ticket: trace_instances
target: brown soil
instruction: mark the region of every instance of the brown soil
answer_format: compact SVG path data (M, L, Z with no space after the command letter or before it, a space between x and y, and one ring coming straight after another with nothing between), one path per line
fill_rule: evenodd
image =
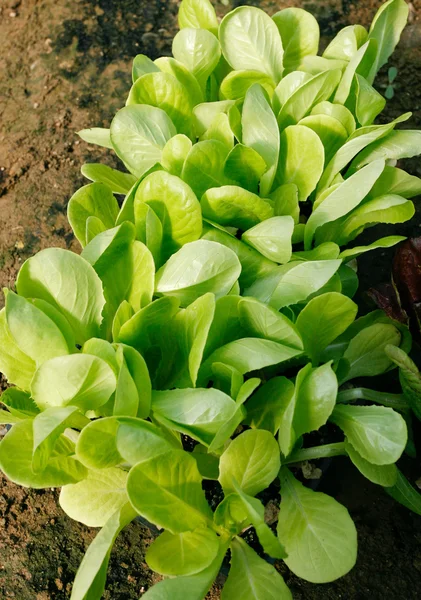
M130 61L135 54L142 52L154 57L170 52L172 38L176 30L177 0L0 0L0 38L3 44L0 59L0 285L11 286L22 262L36 251L48 246L60 246L79 251L65 217L68 198L83 182L79 169L82 162L100 160L113 166L115 159L107 152L79 141L75 132L83 127L107 125L115 110L122 105L130 84ZM369 598L385 600L421 598L421 519L395 503L363 478L345 461L336 459L321 485L349 508L359 531L359 555L357 567L347 576L331 584L315 586L293 577L284 566L280 567L297 600L364 600ZM17 487L1 476L0 509L0 597L21 600L68 600L74 574L86 548L96 532L68 519L57 505L57 492L28 490ZM407 126L413 128L421 126L421 0L411 3L411 21L390 64L398 68L394 97L388 104L386 116L388 120L407 110L415 113ZM154 580L144 561L145 550L150 540L150 531L138 524L132 524L120 537L112 555L105 598L116 600L137 600ZM381 2L377 0L262 1L246 2L260 6L272 13L286 6L300 6L313 12L321 23L323 36L331 36L343 25L358 22L367 26ZM376 252L361 261L361 288L366 290L370 285L389 278L391 252ZM419 235L420 219L418 214L411 224L395 228L407 235ZM419 159L413 159L405 164L412 173L421 175ZM421 476L419 462L409 465L412 482ZM221 2L215 2L220 15L228 9ZM386 79L385 69L378 86L384 90ZM208 598L219 598L217 587ZM231 7L245 2L233 1Z

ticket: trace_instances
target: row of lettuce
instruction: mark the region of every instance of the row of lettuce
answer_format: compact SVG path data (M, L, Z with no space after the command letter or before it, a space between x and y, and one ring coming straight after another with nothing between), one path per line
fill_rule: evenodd
M258 8L240 6L219 23L209 0L182 0L179 14L180 32L174 37L173 56L152 60L141 54L133 62L133 84L124 107L116 113L109 129L96 128L80 131L82 139L113 149L126 168L127 173L99 164L85 164L81 171L93 182L77 191L69 202L68 218L82 249L81 255L55 247L27 259L17 276L16 291L5 290L5 307L0 313L0 369L11 385L2 395L1 422L13 425L0 444L0 468L14 483L35 488L61 487L60 505L71 518L101 529L84 558L73 586L72 600L98 600L103 593L110 551L119 531L139 514L163 530L145 555L150 568L166 577L142 597L204 599L230 548L231 568L221 598L288 598L292 595L277 569L261 555L283 560L293 573L313 583L329 582L347 573L356 562L357 533L347 510L331 497L303 486L291 464L345 454L368 479L420 514L420 498L394 464L404 452L415 453L411 434L411 407L418 411L419 376L406 355L412 347L408 329L377 310L361 317L353 298L358 286L355 258L368 251L392 246L405 238L393 234L361 247L354 241L363 230L377 223L399 224L414 216L413 197L421 192L421 181L395 165L398 160L421 153L421 131L395 129L412 115L407 114L388 124L372 124L386 103L372 85L376 72L387 61L406 22L408 9L404 0L389 0L378 11L369 32L359 25L343 28L319 57L319 27L313 16L301 9L284 9L271 18ZM398 363L406 394L390 394L360 386L360 379L387 373ZM281 502L276 533L265 523L265 506L257 496L275 482L280 486ZM207 479L222 487L221 502L211 510L202 485ZM253 526L263 551L257 554L240 535ZM323 427L329 444L311 446L307 434Z

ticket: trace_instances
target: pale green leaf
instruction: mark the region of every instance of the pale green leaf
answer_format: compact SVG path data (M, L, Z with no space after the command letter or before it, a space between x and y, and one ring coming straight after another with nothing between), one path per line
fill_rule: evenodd
M159 72L160 70L150 58L143 54L139 54L134 57L132 65L132 82L134 83L138 78L147 73Z
M317 364L321 353L331 342L344 332L355 319L357 314L358 308L356 304L344 295L334 292L329 292L313 298L304 308L300 313L297 319L296 324L304 343L304 348L314 364Z
M345 441L345 448L348 455L354 465L362 474L365 477L374 483L386 487L391 487L396 484L398 476L398 470L395 464L379 465L373 464L364 458L356 451L352 445Z
M366 252L380 248L388 248L392 247L397 244L406 239L404 236L387 236L376 241L366 246L358 246L342 251L339 256L344 262L348 262L353 260L362 254Z
M282 133L280 137L280 155L276 179L277 184L281 185L291 183L297 185L300 201L305 201L313 190L315 189L322 174L325 156L322 142L318 135L309 128L301 125L295 125L286 128Z
M322 260L330 260L338 258L340 254L340 249L338 245L333 242L325 242L311 250L305 251L295 252L291 255L293 260L313 261Z
M282 60L283 52L282 41L277 26L264 11L254 7L244 6L231 11L221 22L219 32L222 50L226 59L234 70L250 70L259 71L268 75L277 83L282 75Z
M220 546L218 554L215 560L206 569L194 575L171 578L167 578L159 582L149 589L143 597L147 600L185 600L190 597L200 599L204 598L212 585L219 572L223 559L228 548L228 542L224 542L220 541Z
M282 107L296 90L312 78L310 74L300 70L301 71L294 71L283 77L275 89L272 99L272 106L275 114L279 114Z
M94 269L102 281L105 296L107 301L103 313L102 330L105 338L110 336L114 316L122 301L127 298L132 282L133 274L135 270L133 246L135 235L135 228L133 224L127 221L116 227L99 234L84 248L82 256ZM153 273L154 267L152 257L150 257L148 278L152 278L150 285L153 286Z
M405 198L411 198L420 194L421 194L421 179L417 177L410 175L401 169L387 165L369 193L368 198L371 199L387 194L399 195Z
M318 22L311 13L300 8L291 7L282 10L276 13L272 17L280 33L284 50L284 55L283 59L285 70L288 72L295 70L300 64L305 56L317 54L318 50L320 34Z
M87 477L87 471L83 465L72 456L67 456L58 452L50 459L42 472L36 473L32 470L33 439L33 419L28 419L15 424L0 443L0 469L10 480L19 485L36 489L58 487L71 483L75 483Z
M346 215L359 205L368 193L373 185L384 169L385 165L384 160L377 160L359 171L346 180L341 184L321 202L317 206L306 223L305 236L305 249L310 250L314 235L318 228L326 224Z
M172 47L172 51L174 58L186 66L187 69L195 76L204 91L207 80L218 64L221 54L221 48L217 38L211 33L205 29L183 28L174 36Z
M209 0L183 0L180 5L178 16L178 21L180 29L187 28L207 29L216 35L219 25L216 16L214 8Z
M130 501L137 512L150 521L174 533L180 533L197 529L212 523L212 513L206 501L201 485L201 477L197 468L196 461L187 453L181 450L174 450L136 465L130 471L127 484L127 491Z
M382 125L375 125L359 128L352 134L348 140L336 153L327 166L319 182L317 190L318 196L324 190L334 183L335 178L346 165L351 162L356 155L367 146L373 142L385 136L392 131L398 123L406 121L411 115L411 113L406 113L392 122Z
M190 109L188 118L191 123L191 107L203 102L204 98L203 92L196 77L188 70L185 65L171 57L161 57L155 60L155 64L160 68L160 70L176 78L184 89L182 93L183 97L187 93L189 99ZM191 124L190 122L188 131L191 133ZM188 127L186 123L184 127Z
M344 105L351 91L351 87L356 73L366 76L370 70L377 53L377 41L370 39L360 47L350 60L343 74L335 94L333 101Z
M201 205L203 216L222 225L238 227L243 230L247 229L273 216L273 209L270 203L266 200L238 186L230 185L210 189L205 192L201 199Z
M151 404L151 383L147 367L144 358L133 348L123 344L116 344L116 357L119 368L119 372L115 394L115 400L113 410L113 415L126 416L138 416L146 419L149 415Z
M103 527L116 512L122 509L127 502L126 486L127 472L116 468L109 468L95 471L89 471L87 478L80 482L64 486L61 491L59 499L60 506L69 517L90 527Z
M383 138L370 144L365 150L358 155L352 163L350 168L351 172L362 167L367 164L380 159L389 160L399 160L405 158L409 158L421 154L421 132L417 130L400 130L398 131L393 131Z
M252 598L255 600L292 600L292 595L285 583L282 577L273 566L258 556L254 550L248 546L246 542L240 538L236 537L231 544L231 568L221 596L222 600L248 600Z
M115 342L119 339L119 334L122 326L134 315L134 311L130 303L125 300L123 300L117 310L113 320L112 327L112 341Z
M208 448L208 453L218 452L218 455L226 443L234 434L237 429L244 420L246 412L240 402L242 400L241 396L236 398L236 409L232 416L219 429ZM257 379L247 381L252 381L250 387L254 386ZM242 386L249 384L246 381ZM218 469L218 478L219 476L219 467ZM246 395L247 391L243 394ZM240 395L239 391L238 395Z
M18 423L23 419L9 412L2 409L0 409L0 424L3 425L9 425L13 424Z
M115 417L107 417L94 420L82 430L78 438L76 446L76 456L88 469L97 470L109 469L123 463L123 459L116 447L116 437L119 425L119 420Z
M308 363L297 375L295 387L295 404L292 425L295 438L299 438L303 434L318 430L321 426L325 425L335 406L338 390L338 382L330 362L313 369Z
M311 129L319 136L324 148L325 164L327 164L336 152L346 141L348 137L348 133L343 124L337 118L324 114L319 114L315 115L310 115L306 117L299 122L299 125L307 127Z
M415 490L402 473L398 470L397 482L391 487L386 487L385 490L388 494L398 502L406 507L418 515L421 515L421 494Z
M235 105L235 101L231 100L221 100L223 101L205 102L194 107L193 112L193 122L197 137L200 137L208 130L217 115L222 114L229 114L229 110Z
M62 407L71 405L79 407L85 411L95 409L106 403L115 389L116 383L115 375L107 363L99 358L85 354L75 354L54 358L44 362L36 372L31 383L31 393L38 407L44 409L55 406Z
M421 420L421 377L418 368L405 351L393 345L385 347L385 352L389 357L399 368L399 378L404 396L405 396L409 403L417 418Z
M191 140L186 136L182 134L177 134L168 141L164 147L162 152L161 163L166 170L173 175L180 176L187 156L192 146Z
M102 317L102 312L105 302L101 281L91 265L75 253L58 248L51 248L42 251L27 260L23 265L17 278L16 287L19 294L28 298L37 298L50 303L64 315L72 328L77 343L81 344L88 339L98 335Z
M300 211L298 195L298 187L292 183L290 184L286 184L278 187L271 193L270 198L274 203L274 210L275 216L286 216L288 215L293 217L295 226L299 223Z
M227 232L205 223L204 230L203 239L220 243L234 252L237 256L241 264L241 271L239 281L241 288L247 288L260 277L264 276L271 272L276 266L276 264L263 256L253 248L242 242Z
M130 251L130 273L129 280L130 284L129 289L126 295L127 300L134 310L136 312L151 302L153 297L155 268L154 261L152 254L149 250L146 245L139 241L135 241L131 246Z
M241 299L238 295L228 295L217 299L215 306L215 310L212 322L207 338L204 354L205 358L215 350L224 345L230 342L245 336L246 330L242 328L240 321L239 306Z
M92 128L84 129L77 132L79 137L88 143L97 145L111 149L113 149L110 136L110 129L96 127Z
M329 44L323 53L323 57L335 59L340 59L350 61L357 51L367 40L368 34L365 28L360 25L352 25L342 28Z
M186 389L174 389L166 391L154 391L152 398L152 409L154 417L165 424L170 428L190 436L206 446L210 445L221 427L234 416L238 408L235 402L227 395L216 389Z
M313 76L329 70L334 70L339 69L343 72L346 68L347 64L347 61L339 59L332 59L320 56L314 55L309 55L304 57L301 63L298 67L299 70L302 71L308 75Z
M273 377L261 386L251 397L246 404L247 416L245 422L253 428L269 430L274 436L278 432L284 412L285 406L289 405L294 393L294 384L285 377Z
M289 126L297 123L311 111L312 107L321 102L329 99L335 90L340 80L342 73L340 69L326 71L314 76L309 80L304 83L291 95L282 107L278 115L278 123L281 130Z
M239 497L247 515L246 519L255 529L259 541L262 546L265 553L274 558L280 559L286 556L285 550L277 537L265 521L265 508L261 501L243 492L237 482L234 482L236 493Z
M114 513L90 545L80 565L74 581L72 589L71 600L96 600L102 596L105 587L108 564L112 548L117 537L121 530L135 518L136 514L131 505L127 502L124 506Z
M282 499L277 529L279 538L285 546L288 554L285 563L295 575L313 583L326 583L334 580L346 574L355 565L357 553L357 533L353 522L346 508L328 495L308 489L298 482L288 469L283 469L280 476Z
M145 105L134 105L125 107L118 111L111 124L111 139L115 152L128 168L136 177L140 177L153 166L160 161L163 149L168 140L177 133L175 127L170 118L164 111L157 107Z
M350 214L320 230L316 234L316 242L328 240L333 237L339 245L347 244L363 231L366 227L370 227L378 223L401 223L409 220L415 214L415 208L413 202L396 195L384 195L372 200L366 201L356 208Z
M40 473L45 469L54 450L57 441L66 428L77 427L81 428L90 422L87 418L78 413L78 408L73 406L68 406L61 408L50 408L35 416L33 423L33 449L32 466L34 473Z
M211 292L201 296L186 308L180 310L169 323L161 343L162 359L155 380L156 387L161 389L193 387L196 385L198 371L202 360L205 346L215 311L215 297Z
M99 234L107 230L102 221L96 216L90 216L86 219L85 236L86 242L87 244Z
M229 152L234 148L234 134L230 126L229 118L226 113L221 113L216 116L211 125L200 138L201 141L211 140L215 140L220 142L224 144Z
M236 325L235 330L239 331L239 336L243 335L256 337L273 341L280 343L302 350L303 348L303 342L299 330L286 316L269 306L252 298L242 298L238 305L238 312L240 328Z
M181 576L192 575L206 569L215 559L219 550L219 543L218 538L215 532L208 528L200 528L193 531L187 531L175 534L165 531L158 537L148 549L145 559L149 567L154 571L166 576Z
M94 182L104 183L106 185L110 188L112 192L120 194L127 194L138 179L129 173L122 172L103 164L85 163L81 168L82 174L88 179Z
M280 137L277 121L265 92L260 85L256 84L249 88L246 94L242 112L242 140L243 144L255 150L263 159L267 166L267 171L262 177L260 185L260 194L265 195L270 193L275 176L278 164Z
M204 193L210 188L226 185L233 183L224 175L224 167L227 156L229 152L229 148L223 143L217 140L206 140L195 143L187 156L182 171L181 177L192 189L198 198L201 198Z
M385 352L385 348L388 344L399 345L401 339L401 335L397 328L392 324L384 323L375 323L364 328L355 335L351 340L343 356L348 362L350 367L345 378L341 380L341 383L350 379L363 376L375 376L383 373L391 366L392 362Z
M399 459L405 448L407 440L407 426L401 415L390 408L382 406L361 406L337 405L329 419L341 428L347 437L348 441L363 458L376 465L386 465L394 463Z
M309 262L294 261L282 266L278 267L269 274L259 279L255 283L245 290L245 295L254 297L278 310L283 307L305 301L310 295L316 292L326 285L336 272L341 264L341 260L318 260Z
M239 276L242 267L233 251L217 243L204 240L199 240L185 245L175 254L169 260L156 274L156 294L173 296L179 299L182 306L186 306L205 293L212 292L218 298L227 294Z
M280 466L280 455L278 446L275 439L271 433L265 430L253 429L243 432L232 441L220 458L220 473L219 480L226 494L235 490L235 481L246 494L253 496L270 485L278 473Z
M184 86L174 77L170 73L159 72L157 73L148 73L139 78L132 86L126 104L127 106L136 105L147 105L156 107L164 111L172 121L178 133L182 133L187 135L191 135L191 120L192 106L189 94Z
M311 115L319 115L323 114L332 117L336 119L343 125L347 132L349 136L353 134L356 128L356 125L354 117L350 111L344 106L337 104L332 103L328 101L323 101L312 108Z
M253 338L243 338L231 342L214 351L210 356L203 364L199 373L199 382L208 381L210 377L211 367L214 362L221 362L233 367L243 374L269 366L279 364L290 360L302 354L302 350L294 348L268 340Z
M380 8L374 18L370 27L369 38L374 39L378 42L378 50L377 55L370 72L369 82L372 83L378 71L388 60L399 40L402 31L406 24L408 16L409 10L408 4L403 0L387 0Z
M30 396L30 394L15 387L9 387L0 395L0 403L4 404L12 415L16 416L19 420L28 418L29 417L34 417L39 414L39 410Z
M246 70L240 70L236 71L231 71L223 80L220 87L220 97L225 99L238 100L244 99L247 91L252 85L256 83L260 84L267 93L272 96L275 87L275 83L271 76L265 74L260 71Z
M66 338L61 332L59 327L46 313L39 309L36 305L25 298L14 293L6 290L6 322L9 332L21 351L33 360L38 368L45 361L58 356L64 356L76 350L75 345L69 348Z
M165 260L186 243L195 241L200 237L202 230L202 222L200 205L191 188L179 178L163 171L159 171L149 175L142 181L137 190L134 201L134 209L135 221L138 228L138 221L142 220L144 204L148 205L158 217L162 224L162 259Z
M104 183L97 182L82 187L74 194L69 201L67 212L68 219L76 237L83 247L87 244L86 233L86 222L89 217L93 216L99 218L106 228L114 227L119 209L118 204L109 187Z
M182 444L177 442L174 436L166 435L165 429L147 421L141 419L123 418L117 418L118 426L116 430L117 435L113 443L118 454L131 465L146 461L154 457L180 448Z
M348 106L354 106L354 112L359 123L363 126L371 125L375 119L381 112L385 106L386 102L385 98L374 89L366 80L366 79L357 73L354 78L354 79L350 95L347 101Z
M115 349L111 343L103 339L99 338L92 338L83 344L82 351L83 354L90 354L99 358L105 361L111 368L116 375L118 374L119 368L116 357Z
M228 179L237 181L242 187L251 192L257 193L259 182L267 167L265 162L261 156L254 149L239 143L234 146L228 155L224 167L224 174Z
M137 349L142 354L146 353L148 348L156 346L159 338L163 329L167 327L169 321L177 311L179 306L179 301L174 297L165 297L154 301L139 311L128 321L124 324L120 330L118 341L122 342Z

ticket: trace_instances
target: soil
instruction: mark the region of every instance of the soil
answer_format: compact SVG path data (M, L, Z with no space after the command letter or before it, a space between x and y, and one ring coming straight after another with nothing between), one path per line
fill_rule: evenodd
M108 126L111 117L122 104L130 86L130 65L132 56L144 52L153 58L170 53L179 1L174 0L0 0L0 38L2 42L0 61L0 286L12 286L18 269L24 260L44 247L58 246L80 251L66 220L66 208L69 197L84 182L80 174L81 163L101 160L113 166L116 162L109 152L80 142L75 132L88 126ZM409 600L421 597L421 519L396 503L378 488L362 478L346 460L334 459L319 488L330 493L347 506L357 526L359 537L358 565L340 581L324 585L309 584L292 576L284 564L279 567L297 600L335 600L396 599ZM28 490L15 486L0 475L0 598L22 600L69 600L72 581L83 554L96 532L67 518L58 506L57 492ZM398 68L394 97L388 104L382 120L389 120L408 110L413 111L413 117L404 127L417 128L421 127L421 0L410 3L411 18L398 49L389 64ZM122 533L112 553L105 599L137 600L155 580L144 561L145 551L151 539L151 531L135 522ZM369 24L381 1L377 0L248 1L273 13L287 6L299 6L314 12L321 25L324 43L342 26L352 23ZM360 262L361 300L365 300L364 290L372 285L389 279L392 251L365 254ZM393 228L393 232L420 236L420 206L417 202L417 215L411 223ZM412 483L421 477L419 460L403 465ZM421 175L419 159L405 160L405 167L413 174ZM230 4L215 2L219 15L244 2L235 1ZM386 67L378 79L379 90L384 91L387 81ZM208 596L214 600L220 597L217 585ZM365 234L368 242L374 234L373 230Z

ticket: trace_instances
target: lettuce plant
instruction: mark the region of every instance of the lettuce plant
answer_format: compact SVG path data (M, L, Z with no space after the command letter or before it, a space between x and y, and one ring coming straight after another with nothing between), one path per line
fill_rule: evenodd
M221 598L292 598L279 572L264 558L283 559L293 573L313 583L329 582L347 573L356 562L356 529L346 509L328 495L308 489L300 482L296 465L308 460L345 454L369 480L389 489L398 499L402 480L395 464L407 445L406 403L371 390L352 387L354 379L382 374L395 365L384 349L391 345L408 352L412 343L407 329L378 311L359 318L352 298L358 284L352 260L364 251L396 244L401 236L383 238L366 247L342 248L376 222L400 223L413 215L412 197L421 190L421 182L390 162L420 152L420 132L393 129L409 115L385 125L372 125L385 102L371 85L378 69L388 60L406 20L407 6L402 0L387 1L377 15L369 32L359 26L344 28L319 57L317 21L305 10L287 9L271 17L252 7L237 8L219 23L208 0L182 0L172 57L163 57L153 62L141 54L134 59L133 82L126 105L115 115L109 130L96 128L80 132L85 140L113 148L129 172L120 172L104 165L88 164L81 170L93 182L77 191L69 202L68 219L82 247L81 256L55 247L26 260L0 314L0 369L12 385L2 396L1 421L13 425L0 445L0 468L19 485L37 488L61 487L60 505L71 518L101 529L82 561L73 587L72 600L98 600L103 593L111 547L122 528L139 515L163 530L147 551L148 566L165 577L143 596L151 599L204 598L229 550L231 568ZM282 497L276 534L265 521L262 492L274 483ZM254 550L242 534L253 526L261 546ZM321 426L332 443L313 445ZM357 396L373 404L352 405ZM121 207L114 194L125 196Z

